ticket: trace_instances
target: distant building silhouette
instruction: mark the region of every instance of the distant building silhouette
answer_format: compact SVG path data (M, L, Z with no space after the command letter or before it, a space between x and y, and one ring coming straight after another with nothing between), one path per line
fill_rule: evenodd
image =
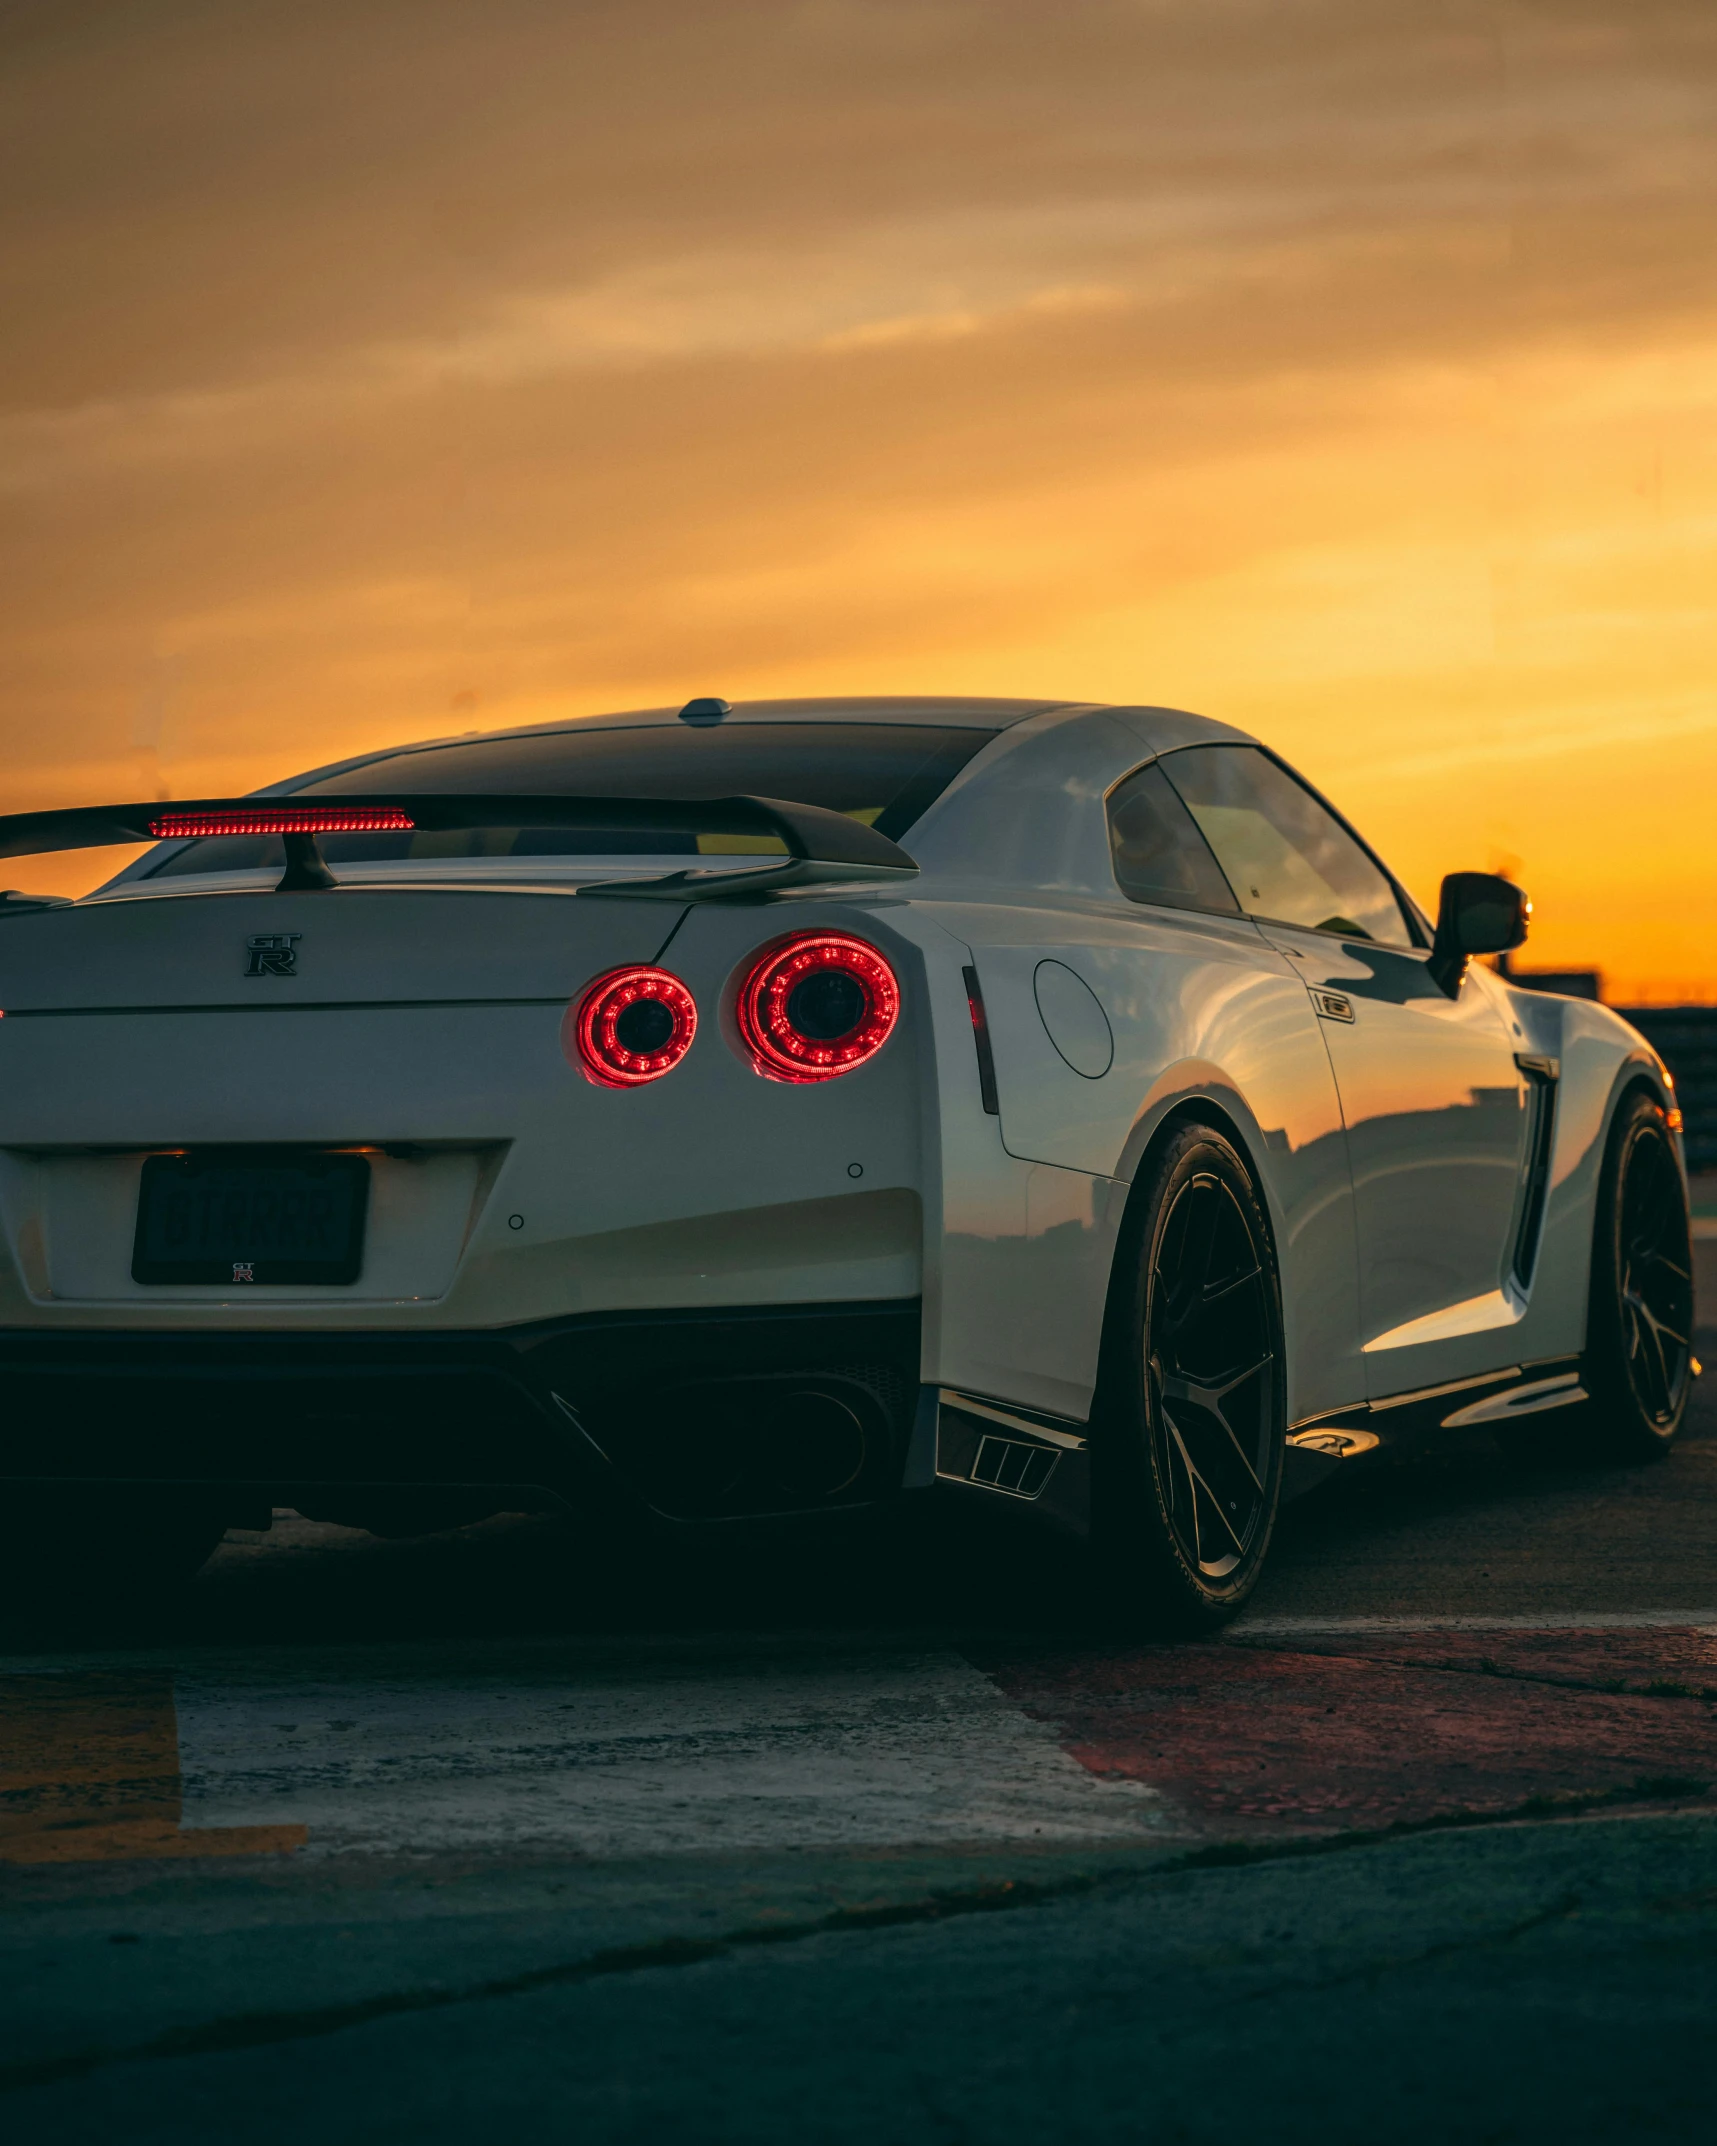
M1641 1032L1661 1056L1675 1080L1676 1098L1683 1112L1687 1166L1690 1172L1717 1170L1717 1006L1699 1005L1674 1007L1616 1007L1616 1011Z
M1596 1001L1602 999L1601 972L1595 969L1522 969L1511 964L1508 955L1502 954L1496 961L1497 972L1519 987Z

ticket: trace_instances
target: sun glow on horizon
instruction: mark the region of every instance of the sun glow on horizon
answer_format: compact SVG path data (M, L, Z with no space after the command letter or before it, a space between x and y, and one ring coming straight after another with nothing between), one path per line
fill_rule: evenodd
M720 694L990 692L1190 706L1258 732L1332 794L1427 904L1443 871L1508 862L1535 897L1529 966L1600 966L1613 998L1717 997L1709 801L1717 794L1717 307L1699 273L1717 216L1717 18L1694 0L1615 0L1467 18L1400 0L1078 9L771 0L716 14L673 0L600 20L498 3L482 16L314 0L229 35L198 17L181 39L42 18L0 86L14 150L37 170L1 407L4 810L158 795L225 795L390 742ZM118 854L15 862L9 881L64 892L117 870Z

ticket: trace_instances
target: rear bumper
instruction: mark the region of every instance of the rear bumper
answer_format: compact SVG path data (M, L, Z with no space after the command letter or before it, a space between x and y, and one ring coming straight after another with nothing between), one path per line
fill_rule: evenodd
M0 1487L118 1483L206 1490L250 1509L266 1501L334 1519L438 1500L450 1512L586 1503L606 1495L682 1520L722 1520L756 1512L814 1511L877 1500L898 1486L918 1390L920 1308L916 1299L814 1306L598 1314L478 1333L181 1333L0 1331Z

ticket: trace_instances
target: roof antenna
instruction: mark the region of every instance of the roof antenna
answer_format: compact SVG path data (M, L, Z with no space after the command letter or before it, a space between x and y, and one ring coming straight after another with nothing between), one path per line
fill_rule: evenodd
M695 726L711 726L718 723L732 711L728 700L717 697L700 697L689 700L679 711L680 720Z

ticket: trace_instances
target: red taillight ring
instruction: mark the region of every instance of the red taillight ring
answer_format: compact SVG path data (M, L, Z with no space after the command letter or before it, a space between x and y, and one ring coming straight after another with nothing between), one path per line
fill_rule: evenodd
M872 1058L892 1033L900 1011L900 987L890 964L872 945L842 932L798 933L761 951L741 980L735 1008L738 1027L759 1072L766 1077L790 1083L818 1082L841 1076Z
M567 1056L593 1084L611 1088L635 1087L658 1079L678 1065L692 1044L697 1028L696 1005L688 988L668 971L649 966L626 966L596 977L567 1015L562 1034Z

